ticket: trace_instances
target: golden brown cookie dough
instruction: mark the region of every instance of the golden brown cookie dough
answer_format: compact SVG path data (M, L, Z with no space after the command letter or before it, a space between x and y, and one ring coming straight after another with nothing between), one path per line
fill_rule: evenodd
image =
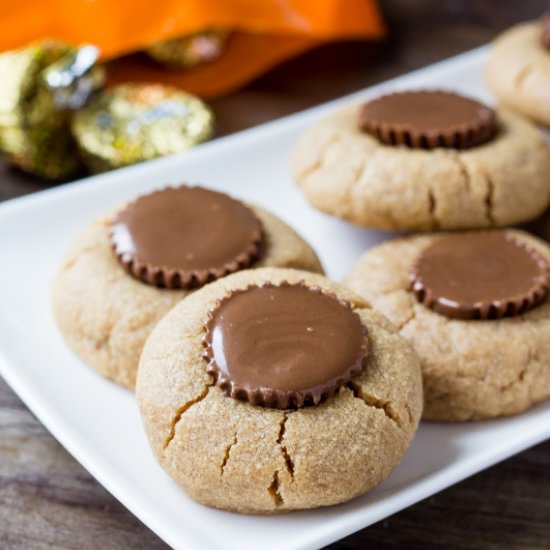
M489 86L501 103L542 124L550 126L550 49L545 48L541 39L541 30L539 22L531 22L515 26L501 34L492 45L486 69L486 79Z
M292 156L292 176L313 206L325 212L359 225L389 230L413 230L460 229L504 226L531 219L542 213L550 201L550 152L542 135L532 124L504 110L497 110L498 134L493 140L483 145L464 150L444 149L425 150L383 145L375 138L359 129L358 119L362 104L348 106L332 114L307 130L297 143Z
M129 388L134 388L137 367L143 344L158 320L190 291L163 289L143 283L128 274L114 254L109 236L109 227L115 215L113 213L92 222L84 231L70 249L53 284L53 309L58 326L70 347L92 367L105 376ZM256 267L268 266L287 267L322 272L322 268L315 253L297 233L275 216L256 206L250 206L264 227L265 248L262 257L252 265Z
M424 383L424 418L433 420L464 421L516 414L525 410L533 404L550 396L550 298L546 298L542 304L521 315L486 321L453 319L438 313L420 303L411 290L410 269L419 253L445 234L432 234L398 239L387 242L366 252L347 276L344 283L365 298L396 325L401 335L411 342L420 360ZM536 250L545 260L550 261L550 246L522 231L506 230L506 234L514 237Z
M422 391L418 362L411 348L386 319L356 295L321 276L294 270L266 268L242 271L205 286L184 300L160 321L147 341L140 362L136 393L145 428L154 453L161 465L192 498L206 505L247 513L274 513L329 505L349 500L366 492L382 481L400 461L417 427L421 413ZM204 326L210 310L231 291L263 284L266 280L274 284L304 282L349 302L369 331L369 354L363 371L335 395L319 405L290 410L260 407L226 396L208 373L203 344Z

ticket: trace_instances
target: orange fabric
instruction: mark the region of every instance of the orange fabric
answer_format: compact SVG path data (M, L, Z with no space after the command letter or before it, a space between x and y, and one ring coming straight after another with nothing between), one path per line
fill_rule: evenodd
M320 43L320 40L307 37L284 37L269 35L259 35L239 32L231 36L223 55L214 63L206 64L189 71L168 70L144 55L133 55L108 62L108 84L112 85L129 81L152 82L161 82L181 88L205 98L222 95L242 85L286 59L309 49Z
M0 0L2 31L0 35L0 51L19 47L34 40L57 38L72 43L91 43L100 47L104 60L138 50L159 40L194 32L211 26L241 30L232 36L227 49L218 61L186 72L171 72L135 58L113 63L109 70L112 83L130 80L151 80L171 83L202 95L211 96L229 91L285 59L325 41L344 38L380 38L384 33L384 28L375 0L157 0L47 0Z

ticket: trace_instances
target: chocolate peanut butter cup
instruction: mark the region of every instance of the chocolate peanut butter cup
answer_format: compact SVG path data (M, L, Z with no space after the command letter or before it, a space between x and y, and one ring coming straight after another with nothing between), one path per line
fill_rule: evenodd
M453 93L441 91L411 91L393 93L368 101L361 109L359 117L359 126L362 131L372 135L385 145L403 145L411 148L426 149L443 148L464 149L473 147L490 141L496 133L497 127L495 112L490 108L472 99Z
M317 288L306 287L304 283L275 285L267 283L233 292L220 301L210 313L205 326L204 342L208 364L207 370L215 379L217 384L226 395L261 406L283 409L315 405L332 395L352 378L361 372L367 358L369 346L366 328L348 303Z
M550 287L550 272L549 265L540 254L515 238L503 232L471 232L440 237L422 251L415 261L411 271L412 289L419 302L441 314L458 319L495 319L522 314L544 301Z
M240 202L224 194L198 187L180 186L173 188L168 188L140 197L118 213L110 226L110 236L114 250L119 260L133 276L151 285L175 289L197 287L215 279L249 266L260 256L263 237L262 225L252 210Z
M550 10L542 16L540 20L540 37L542 45L550 51Z

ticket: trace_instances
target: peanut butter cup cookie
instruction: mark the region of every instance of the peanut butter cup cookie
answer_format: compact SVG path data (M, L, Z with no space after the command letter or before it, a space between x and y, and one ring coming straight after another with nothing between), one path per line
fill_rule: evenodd
M486 70L486 81L494 93L503 104L544 125L550 126L550 11L538 21L520 24L506 31L495 40L492 46Z
M345 284L364 297L396 324L401 335L411 342L420 360L424 383L424 418L451 421L471 420L515 414L550 396L550 300L548 293L550 286L550 246L524 232L513 230L503 230L417 236L390 241L366 252L346 278Z
M292 172L295 180L313 206L325 212L345 219L359 225L389 230L410 230L467 229L504 226L531 219L542 213L550 201L550 152L541 133L530 123L504 110L494 110L476 101L453 93L438 91L411 91L389 94L369 101L363 105L350 105L332 114L305 132L295 147L292 160Z
M58 325L66 340L76 353L100 373L130 388L134 387L138 361L145 340L158 320L176 303L195 289L209 282L244 268L266 266L289 267L320 272L322 268L313 250L285 223L259 207L247 205L224 194L198 187L182 186L160 190L141 197L118 210L92 222L72 246L53 284L53 308Z
M419 363L412 349L387 320L356 295L321 276L297 270L266 268L238 272L208 285L183 300L159 322L145 344L138 373L136 393L146 432L159 463L192 498L206 505L246 513L274 513L341 503L368 491L384 479L402 458L418 425L422 403L422 387Z

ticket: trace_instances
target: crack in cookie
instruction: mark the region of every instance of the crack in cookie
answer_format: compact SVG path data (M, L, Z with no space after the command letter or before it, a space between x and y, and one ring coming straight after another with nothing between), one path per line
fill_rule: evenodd
M186 403L178 409L177 409L176 413L172 419L169 433L164 443L164 449L165 451L174 438L177 425L186 411L187 411L193 406L199 403L204 400L207 396L212 386L212 385L206 386L201 394Z
M435 196L434 190L431 186L428 189L428 209L429 215L432 221L431 223L432 229L437 230L441 225L438 219L436 214L437 202Z
M237 432L235 432L232 441L227 445L225 450L224 455L222 462L220 466L220 475L223 476L224 474L225 468L229 460L231 451L234 446L238 443L238 437Z
M335 144L341 139L338 133L336 131L334 134L330 135L324 144L319 148L316 160L308 166L302 169L299 173L297 177L300 180L305 180L309 176L317 171L324 165L325 161L326 154L330 147Z
M522 88L527 78L533 71L533 66L528 64L523 67L519 70L515 76L513 86L518 92Z
M278 444L280 448L289 474L292 480L294 480L294 475L295 467L294 462L291 457L286 446L284 444L284 438L287 420L292 413L285 412L282 420L280 424L280 428L277 440L277 444Z
M367 407L376 409L382 411L388 419L401 429L404 429L398 415L394 410L391 402L382 400L366 392L364 388L359 384L352 382L347 383L347 388L353 395L357 399L363 402Z
M486 174L487 190L484 202L486 209L486 213L487 219L490 225L497 225L494 216L494 184L492 179L487 172Z
M285 503L281 495L280 490L280 483L277 469L274 473L272 481L270 485L267 490L273 500L275 507L279 508Z

